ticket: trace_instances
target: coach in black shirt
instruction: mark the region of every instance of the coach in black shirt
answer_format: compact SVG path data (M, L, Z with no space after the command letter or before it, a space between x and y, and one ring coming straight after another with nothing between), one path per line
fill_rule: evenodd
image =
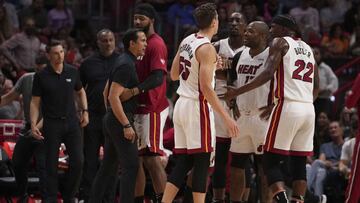
M69 156L69 168L67 176L65 188L62 196L65 203L75 202L74 197L78 188L81 176L83 162L82 143L82 139L79 126L83 127L87 125L89 119L88 118L86 94L81 83L78 71L74 68L64 63L64 50L62 45L58 42L51 42L46 49L50 63L45 69L35 74L33 82L32 100L30 106L31 129L33 134L44 139L46 158L45 164L47 176L45 182L47 188L48 196L45 202L53 203L57 202L58 182L57 183L58 170L57 172L59 147L61 142L64 142ZM43 117L43 135L36 125L39 115L39 111L40 103ZM79 95L79 106L82 110L80 121L75 107L74 91Z
M115 184L119 163L121 167L120 196L120 202L131 203L134 201L134 192L137 172L139 164L138 161L138 152L137 148L136 135L132 125L134 112L137 106L136 97L133 97L125 102L120 102L120 98L125 88L129 89L138 86L138 80L135 67L135 62L136 58L145 54L146 42L146 37L144 32L136 29L130 29L125 34L123 38L124 47L126 51L120 58L119 66L113 69L110 75L108 83L104 91L109 104L108 111L104 117L105 139L104 159L94 181L89 202L96 203L103 202L104 193Z
M83 175L80 187L80 199L84 199L85 203L87 202L91 188L92 183L99 166L99 152L100 146L104 144L104 139L102 121L105 114L105 108L103 96L103 92L106 82L109 77L111 70L115 67L119 60L119 54L115 52L115 38L113 32L107 29L102 29L97 34L97 39L98 51L86 59L81 65L79 70L81 81L85 89L87 97L89 112L89 124L84 129L84 160ZM109 202L114 202L115 194L114 188L108 191L107 200Z

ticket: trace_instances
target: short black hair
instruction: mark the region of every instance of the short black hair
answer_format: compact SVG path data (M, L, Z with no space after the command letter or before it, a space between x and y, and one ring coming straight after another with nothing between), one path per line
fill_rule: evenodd
M209 27L214 19L215 19L217 15L216 6L214 3L206 3L201 5L196 8L193 15L198 28L201 29L205 29Z
M130 46L130 41L132 41L136 42L138 38L138 33L140 32L144 32L141 29L133 28L129 29L125 32L125 33L123 37L122 41L124 45L124 48L127 50Z
M96 37L97 35L97 39L99 39L102 34L106 33L110 33L114 35L114 33L109 29L105 28L103 29L102 29L98 31Z
M146 16L151 19L157 19L157 13L155 9L151 4L147 3L141 3L137 5L136 5L134 14L138 14Z
M52 47L59 46L60 45L64 48L62 43L60 42L62 41L56 40L52 40L48 43L50 44L47 44L46 48L46 52L49 53Z

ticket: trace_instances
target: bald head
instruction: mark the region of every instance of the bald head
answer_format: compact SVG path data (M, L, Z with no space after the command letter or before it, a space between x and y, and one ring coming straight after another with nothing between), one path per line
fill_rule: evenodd
M253 28L259 32L261 34L267 36L269 35L269 27L265 22L261 21L254 21L250 23L249 26L253 26Z
M268 39L269 35L269 28L267 24L261 21L253 21L247 26L244 37L244 44L249 47L252 48L256 48L260 46L266 46L267 44Z

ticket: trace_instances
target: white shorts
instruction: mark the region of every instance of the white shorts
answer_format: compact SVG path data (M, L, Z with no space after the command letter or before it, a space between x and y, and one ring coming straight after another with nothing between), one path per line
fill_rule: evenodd
M215 127L216 137L225 138L229 138L228 134L228 130L226 125L225 124L223 119L220 115L215 112L214 113L215 123ZM230 108L228 106L224 100L220 100L221 103L226 112L232 117L232 113Z
M152 112L147 114L134 114L134 124L135 130L138 136L138 147L140 154L148 148L150 152L158 154L163 155L165 154L163 144L163 129L169 112L169 108L165 108L161 113Z
M263 154L263 146L265 142L266 133L267 131L268 121L261 120L259 116L261 114L256 109L256 112L249 115L247 115L243 112L240 112L241 115L237 122L240 132L239 136L232 138L230 149L231 153L248 153Z
M215 135L214 118L212 110L206 100L202 101L188 98L180 97L175 104L173 122L174 122L175 144L174 153L185 153L189 154L196 153L206 153L214 151Z
M285 101L279 100L274 108L270 118L271 119L268 127L265 145L265 151L281 154L287 155L304 156L308 156L312 155L313 147L313 139L315 123L315 116L314 107L312 103L304 103L292 101Z

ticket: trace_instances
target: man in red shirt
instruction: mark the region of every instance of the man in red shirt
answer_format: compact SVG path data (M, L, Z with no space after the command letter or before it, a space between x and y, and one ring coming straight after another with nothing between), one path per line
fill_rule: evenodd
M346 198L345 202L348 203L358 203L360 200L360 190L358 186L360 183L360 173L359 175L360 167L360 144L359 146L360 138L360 133L358 132L356 139L353 156L352 158L351 175L349 179L348 187L346 193ZM346 107L349 108L357 107L358 115L360 118L360 75L359 73L356 79L348 97L346 100Z
M139 151L140 159L140 166L137 179L135 193L135 202L143 202L145 185L145 175L143 166L146 167L151 177L156 195L155 202L161 202L162 196L165 186L167 177L164 169L160 161L160 156L164 155L165 151L163 145L163 130L166 119L168 115L168 102L166 98L166 85L167 63L167 49L163 40L155 31L154 24L157 14L154 8L149 4L140 4L136 6L134 14L134 27L143 29L147 36L147 46L145 55L136 65L137 72L140 83L137 87L127 91L128 95L134 96L138 94L138 98L139 106L134 117L135 121L135 130L138 136Z

